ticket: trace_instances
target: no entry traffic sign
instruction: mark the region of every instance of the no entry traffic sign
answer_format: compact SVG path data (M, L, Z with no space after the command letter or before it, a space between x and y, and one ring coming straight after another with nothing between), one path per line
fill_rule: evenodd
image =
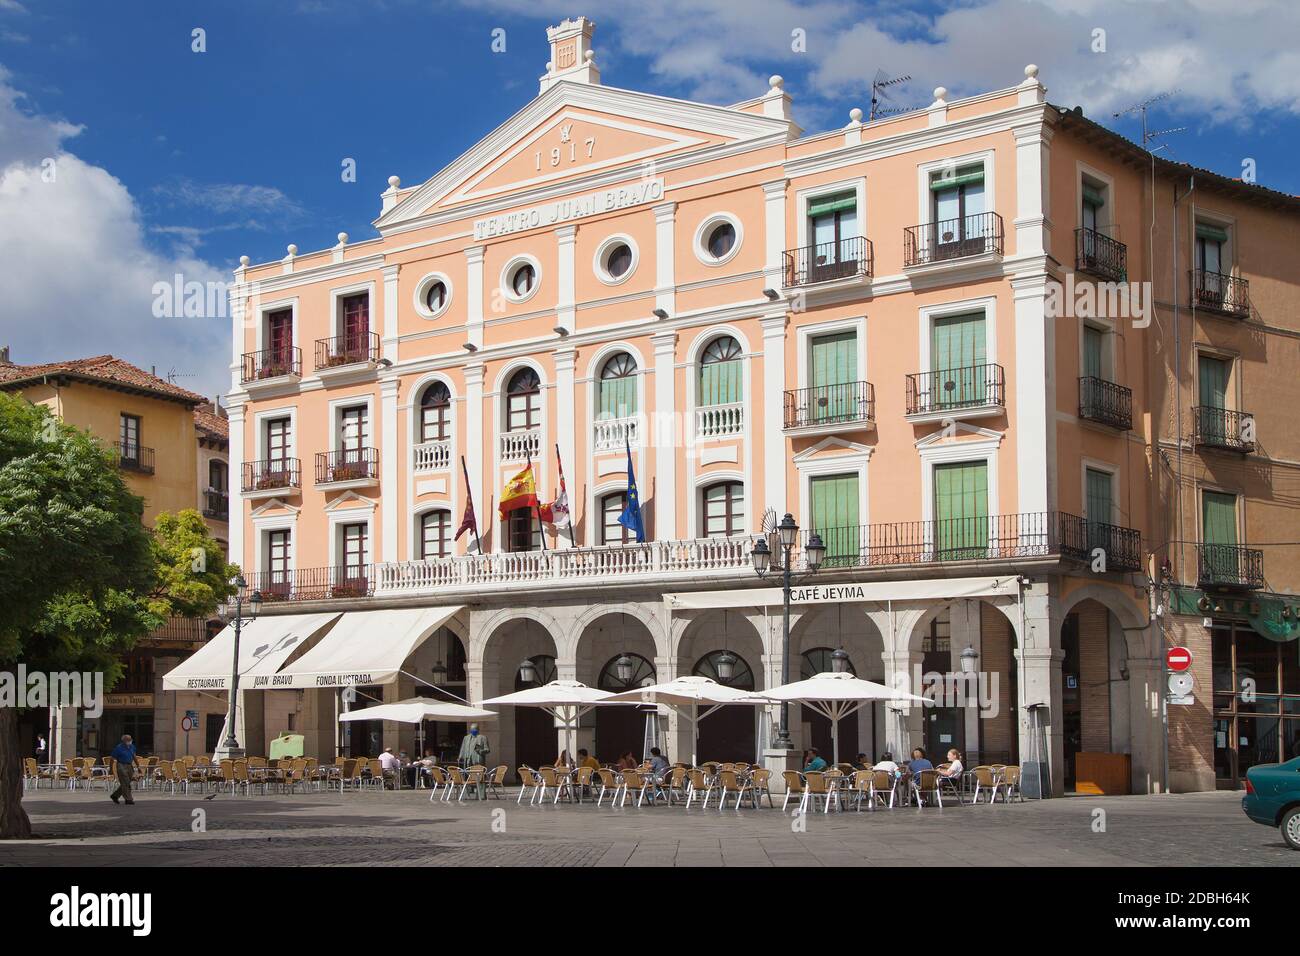
M1190 669L1192 662L1192 654L1188 648L1181 646L1175 646L1168 649L1166 659L1169 670L1176 672L1184 672Z

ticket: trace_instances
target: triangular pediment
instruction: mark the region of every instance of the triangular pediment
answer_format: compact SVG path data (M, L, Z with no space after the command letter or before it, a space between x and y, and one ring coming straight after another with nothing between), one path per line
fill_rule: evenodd
M872 446L846 440L833 436L829 436L794 455L793 461L798 464L824 458L836 458L864 456L869 458L873 450Z
M980 444L991 442L1000 443L1004 433L957 421L950 423L918 440L914 444L919 449L930 448L938 445L967 443Z
M567 184L577 191L654 174L655 168L698 153L703 160L716 151L749 141L781 141L791 130L787 121L719 107L601 86L562 82L551 87L422 185L403 193L397 204L374 222L381 231L457 214L461 210L491 209L564 193Z

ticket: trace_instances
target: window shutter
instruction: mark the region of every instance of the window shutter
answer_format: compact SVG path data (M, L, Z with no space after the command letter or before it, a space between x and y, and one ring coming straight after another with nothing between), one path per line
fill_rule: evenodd
M1206 356L1200 356L1198 366L1199 376L1199 404L1218 409L1226 409L1227 388L1229 373L1228 363L1224 360Z
M827 549L826 558L856 558L859 546L859 498L858 475L848 474L812 478L811 485L813 530L821 536Z
M811 217L842 211L851 210L856 211L857 204L856 193L848 192L815 198L809 201L807 215Z
M988 537L988 505L987 462L980 461L936 465L934 471L934 510L935 522L934 543L940 559L974 559L986 556Z
M1104 198L1102 192L1097 188L1086 183L1084 183L1082 187L1083 202L1095 206L1099 207L1104 205Z
M1227 231L1218 226L1197 221L1196 226L1196 238L1223 243L1228 240L1228 235Z
M943 173L932 173L930 183L930 189L934 191L949 189L964 185L984 184L984 171L982 166L969 166L960 168L951 177L943 178Z
M1104 334L1101 330L1091 326L1084 326L1083 349L1083 373L1084 377L1103 378L1103 340Z
M1203 518L1202 540L1206 545L1237 546L1236 497L1228 494L1206 491L1202 494Z
M1091 523L1111 524L1113 517L1113 483L1111 474L1088 467L1086 471L1086 510L1087 520Z
M708 406L738 403L743 400L741 361L729 361L704 364L700 368L700 406Z

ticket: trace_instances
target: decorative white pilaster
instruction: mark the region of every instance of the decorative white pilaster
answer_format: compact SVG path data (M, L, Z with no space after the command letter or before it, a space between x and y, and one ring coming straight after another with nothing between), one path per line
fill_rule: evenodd
M465 437L463 445L480 536L483 534L486 515L484 510L483 481L484 441L483 402L484 364L476 361L468 364L463 368L466 388L466 422ZM466 535L467 546L473 546L473 541Z
M577 488L575 427L576 417L576 400L575 371L577 351L571 345L555 349L554 355L556 383L557 442L562 460L570 471L565 478ZM572 546L574 537L562 532L557 538L556 547L563 548ZM569 503L571 520L576 521L575 506L577 498L571 494ZM542 449L539 456L544 460L548 456L550 449ZM558 493L558 474L555 486Z
M785 338L786 314L760 319L763 342L763 399L765 428L752 430L751 439L761 440L763 448L763 496L754 495L754 500L761 500L780 514L790 511L798 513L798 504L789 499L786 483L786 440L782 429L786 375L785 364Z
M656 225L656 264L655 307L666 311L670 316L674 314L675 304L675 214L677 206L676 202L665 202L653 207Z
M241 403L227 407L229 436L228 469L228 490L229 510L228 523L229 545L229 560L245 571L251 570L250 562L244 552L245 509L242 488L243 473L242 466L245 453L245 406Z
M467 314L466 319L468 343L480 349L483 345L484 261L485 247L475 246L464 249L467 264L466 285Z
M783 285L784 269L784 251L786 247L786 194L787 180L782 179L763 184L765 216L765 284L767 288L779 291Z
M558 291L556 308L557 326L571 333L575 327L575 302L576 298L575 277L575 252L577 226L569 225L555 229L557 244L557 281Z
M383 357L393 362L397 362L399 333L398 322L398 264L383 267L383 308L381 314L381 327L379 331Z
M676 504L676 480L677 450L680 446L679 436L685 433L678 420L680 413L676 404L675 373L675 352L677 332L668 331L651 336L654 350L654 405L651 436L655 457L655 476L653 520L653 537L657 540L673 539L683 536L679 530L678 511Z
M1015 256L1048 255L1051 251L1050 236L1050 144L1052 133L1040 120L1031 125L1015 129L1016 156L1017 200L1016 217L1013 224L1016 232Z
M1017 474L1017 513L1045 513L1055 508L1056 491L1056 448L1054 371L1055 367L1054 324L1047 310L1048 276L1042 275L1012 278L1015 309L1015 407L1018 426L1016 437Z
M398 417L398 401L400 381L396 377L382 380L380 384L381 404L381 492L380 501L382 536L381 551L382 561L398 561L398 523L400 511Z

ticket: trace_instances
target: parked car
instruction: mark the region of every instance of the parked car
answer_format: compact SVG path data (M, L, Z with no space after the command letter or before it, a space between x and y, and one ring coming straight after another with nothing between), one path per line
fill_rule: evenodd
M1263 764L1249 768L1246 775L1245 794L1242 800L1242 809L1251 820L1272 827L1278 827L1284 840L1292 849L1300 850L1300 756L1281 764Z

